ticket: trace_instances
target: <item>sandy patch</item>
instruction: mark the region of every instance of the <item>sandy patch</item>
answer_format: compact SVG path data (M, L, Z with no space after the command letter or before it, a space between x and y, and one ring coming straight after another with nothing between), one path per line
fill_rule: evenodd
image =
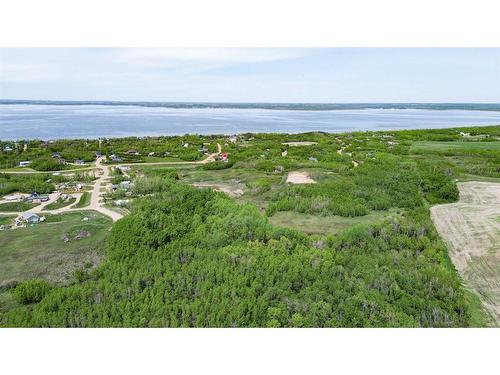
M298 184L305 184L316 183L309 175L307 172L290 172L287 177L286 183Z
M299 141L295 142L286 142L281 144L292 146L308 146L318 144L317 142L303 141Z
M496 320L496 324L500 326L500 188L500 183L474 182L457 183L460 193L460 200L456 203L433 206L431 210L431 216L438 231L448 246L450 258L467 285L471 287L480 297L485 307Z

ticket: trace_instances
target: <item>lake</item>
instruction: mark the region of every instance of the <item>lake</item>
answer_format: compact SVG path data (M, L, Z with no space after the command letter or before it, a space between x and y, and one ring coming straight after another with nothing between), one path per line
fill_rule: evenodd
M376 130L390 130L491 125L500 125L500 112L496 111L405 109L356 109L315 111L311 110L282 110L243 108L177 108L111 105L45 105L23 104L1 104L0 109L0 140L34 139L89 138L138 136L177 135L189 133L204 134L229 134L251 132L299 133L313 131L338 132Z

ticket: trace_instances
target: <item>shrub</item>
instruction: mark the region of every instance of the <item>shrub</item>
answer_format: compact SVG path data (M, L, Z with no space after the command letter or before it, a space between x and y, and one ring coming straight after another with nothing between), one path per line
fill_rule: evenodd
M46 281L37 279L31 279L23 282L17 286L14 290L14 294L18 302L22 304L26 304L37 303L41 301L46 294L50 291L51 287Z
M217 161L219 162L216 162L204 164L202 168L206 170L221 170L230 168L234 165L234 161L223 162Z

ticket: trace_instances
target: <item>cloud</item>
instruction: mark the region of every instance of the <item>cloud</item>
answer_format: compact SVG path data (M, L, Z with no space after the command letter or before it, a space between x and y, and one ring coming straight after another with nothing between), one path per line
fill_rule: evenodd
M0 81L9 82L36 82L57 79L61 77L57 69L44 64L36 64L8 63L0 62Z
M161 49L140 48L116 50L118 55L123 61L160 64L176 62L201 64L206 63L230 64L251 63L266 62L301 57L307 55L307 50L303 49L287 49L255 48L176 48Z

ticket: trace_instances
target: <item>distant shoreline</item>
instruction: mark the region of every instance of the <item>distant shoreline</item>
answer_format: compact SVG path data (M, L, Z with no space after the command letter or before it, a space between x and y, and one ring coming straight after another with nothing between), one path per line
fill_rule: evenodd
M451 110L500 111L500 103L241 103L219 102L170 102L126 101L87 101L43 100L30 100L0 99L0 105L73 105L126 106L154 107L180 109L258 109L281 110L314 111L349 110L376 109L400 109Z

